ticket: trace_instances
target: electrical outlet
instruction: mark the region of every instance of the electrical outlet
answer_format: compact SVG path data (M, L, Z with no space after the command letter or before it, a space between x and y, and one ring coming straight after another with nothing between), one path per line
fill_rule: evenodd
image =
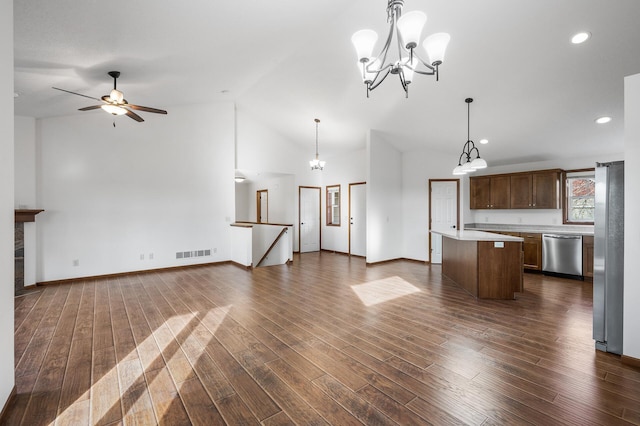
M217 253L217 248L214 248L213 251L213 253Z
M154 253L149 253L148 258L149 260L153 260L154 258Z
M72 262L73 266L75 267L79 266L79 259L74 259Z
M140 254L140 260L144 260L145 257L144 254Z

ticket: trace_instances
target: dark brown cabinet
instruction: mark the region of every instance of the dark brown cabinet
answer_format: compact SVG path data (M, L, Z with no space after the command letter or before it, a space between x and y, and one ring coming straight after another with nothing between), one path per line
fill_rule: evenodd
M542 270L542 233L511 232L507 231L490 231L492 232L505 235L515 236L523 238L523 243L522 247L523 251L523 266L525 270L540 271Z
M510 180L509 176L496 175L498 176L476 177L470 177L470 205L471 209L508 209L510 201Z
M524 173L520 173L511 175L511 191L510 208L515 209L527 209L531 208L540 209L556 209L560 207L559 198L560 170L551 170L547 171Z
M539 233L521 233L520 236L524 239L523 243L524 259L524 268L528 270L534 270L538 271L542 270L542 235Z
M470 209L560 209L560 181L561 171L556 169L540 171L484 176L470 177Z
M589 278L593 279L594 265L594 236L583 236L583 275L585 278Z

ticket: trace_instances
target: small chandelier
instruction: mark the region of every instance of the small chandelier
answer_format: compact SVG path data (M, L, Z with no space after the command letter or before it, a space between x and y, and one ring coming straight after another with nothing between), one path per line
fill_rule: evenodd
M464 144L462 153L459 158L459 165L453 169L453 175L462 175L473 172L478 169L487 168L487 162L480 157L479 151L472 140L470 140L469 124L470 120L470 104L474 100L471 98L466 98L465 101L468 106L468 133L467 142ZM470 160L474 150L476 156L474 160ZM462 165L463 158L467 160Z
M315 159L309 161L310 166L312 171L313 170L323 170L324 167L326 162L321 160L319 160L318 147L318 126L320 122L320 120L316 118L314 120L316 124L316 146Z
M420 11L412 11L402 16L403 0L388 0L387 13L387 21L391 26L385 43L380 53L376 57L372 56L373 49L378 37L375 31L367 29L356 32L351 39L356 49L361 76L366 87L368 97L370 92L379 86L389 73L398 75L407 98L408 96L408 86L412 81L415 73L426 75L435 75L437 82L439 74L439 66L443 62L445 51L450 39L450 35L446 33L438 33L431 35L424 40L422 44L429 58L428 62L421 58L415 49L420 41L422 31L427 19L427 15ZM395 33L397 39L398 53L398 58L391 58L387 63L387 55Z

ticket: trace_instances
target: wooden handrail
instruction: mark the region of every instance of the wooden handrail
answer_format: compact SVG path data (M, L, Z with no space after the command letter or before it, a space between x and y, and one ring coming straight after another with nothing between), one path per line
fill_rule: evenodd
M284 227L273 242L269 248L265 253L260 260L256 265L256 267L259 267L260 265L265 259L278 242L285 233L287 233L288 228Z

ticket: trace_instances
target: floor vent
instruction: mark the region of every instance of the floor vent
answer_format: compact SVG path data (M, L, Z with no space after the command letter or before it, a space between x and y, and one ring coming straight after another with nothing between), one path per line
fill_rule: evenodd
M211 255L211 250L209 249L205 249L207 250L196 250L192 251L176 252L176 259L184 259L196 257L200 257L209 256Z

